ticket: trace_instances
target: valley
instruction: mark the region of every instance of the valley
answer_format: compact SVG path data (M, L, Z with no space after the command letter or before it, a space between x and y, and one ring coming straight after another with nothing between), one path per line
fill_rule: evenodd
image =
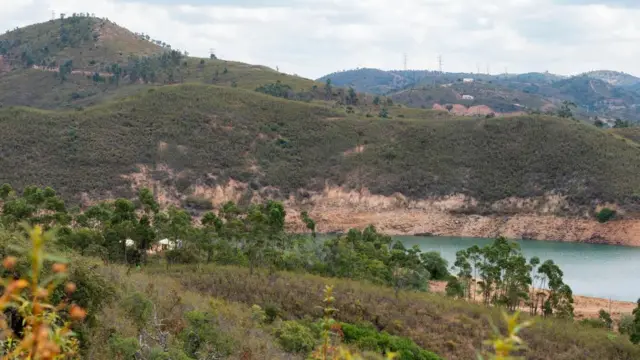
M572 77L543 73L491 75L426 71L348 70L313 80L260 66L215 57L201 58L88 14L75 14L0 34L0 230L0 244L7 296L23 304L10 315L29 322L26 333L12 321L1 326L13 326L4 345L30 341L33 328L47 326L39 335L48 343L45 354L68 352L64 359L182 360L343 359L339 352L369 352L377 359L396 351L401 360L467 359L496 352L483 341L513 337L492 333L494 322L514 324L514 310L522 310L526 348L512 352L531 360L632 359L640 357L640 313L636 309L635 273L640 242L640 139L636 106L640 101L640 79L615 71L595 71ZM45 297L61 306L39 306Z

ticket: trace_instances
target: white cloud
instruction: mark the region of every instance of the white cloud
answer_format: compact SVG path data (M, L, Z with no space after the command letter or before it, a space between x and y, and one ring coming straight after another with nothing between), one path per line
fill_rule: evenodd
M640 49L636 46L640 39L640 8L624 7L621 1L610 0L610 6L603 0L495 0L490 3L473 0L338 0L220 1L191 1L133 0L0 0L0 27L7 29L47 20L53 10L57 13L88 12L107 18L136 32L142 32L199 56L207 56L211 47L223 58L277 67L284 71L313 78L338 70L358 67L401 68L404 51L408 54L410 68L436 68L438 54L443 56L445 71L475 71L478 63L483 71L488 63L494 72L502 72L506 66L512 72L545 71L568 74L603 68L624 71L640 75Z

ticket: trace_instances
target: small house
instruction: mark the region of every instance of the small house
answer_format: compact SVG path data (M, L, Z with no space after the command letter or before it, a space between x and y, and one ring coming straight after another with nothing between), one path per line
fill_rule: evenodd
M465 100L474 100L474 96L470 95L462 95L462 99Z
M474 81L474 79L472 78L463 78L463 83L473 83Z

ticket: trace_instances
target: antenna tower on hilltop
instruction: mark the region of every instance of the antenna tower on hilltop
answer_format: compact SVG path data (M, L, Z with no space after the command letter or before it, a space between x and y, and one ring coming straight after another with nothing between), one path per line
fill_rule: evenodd
M55 20L55 10L52 10L52 20Z
M403 60L404 68L405 72L408 68L407 67L408 57L406 51L403 55Z
M438 63L439 73L442 74L443 74L443 64L442 55L438 55Z

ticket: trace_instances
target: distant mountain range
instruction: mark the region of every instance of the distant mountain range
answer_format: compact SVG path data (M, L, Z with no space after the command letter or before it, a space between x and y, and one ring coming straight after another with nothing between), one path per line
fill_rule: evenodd
M485 113L553 112L559 108L565 100L576 105L575 113L577 117L593 120L597 117L604 121L612 122L617 118L636 122L640 121L640 78L625 73L606 70L594 71L571 77L546 73L507 74L495 75L464 73L443 73L425 70L395 70L387 71L376 69L365 68L333 73L317 79L325 83L329 78L334 86L352 87L357 91L389 96L396 102L411 107L439 109L451 105L456 109L463 108L472 109L482 107Z

